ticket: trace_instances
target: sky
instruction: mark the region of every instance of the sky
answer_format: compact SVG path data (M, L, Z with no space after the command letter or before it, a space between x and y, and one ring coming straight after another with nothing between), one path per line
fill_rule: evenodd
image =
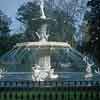
M24 3L28 1L33 1L31 0L0 0L0 10L1 10L7 15L12 18L12 25L11 26L12 32L17 32L19 29L21 25L20 24L16 19L16 13L18 8Z

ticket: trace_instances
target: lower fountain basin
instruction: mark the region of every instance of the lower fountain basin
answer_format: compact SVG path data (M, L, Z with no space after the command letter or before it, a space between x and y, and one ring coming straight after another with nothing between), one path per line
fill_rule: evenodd
M59 77L55 79L56 78L52 78L51 80L56 80L71 81L91 81L89 80L94 81L100 81L100 75L94 74L93 73L93 77L89 78L85 78L86 73L82 72L62 72L64 73L60 72L54 73L55 77L57 74ZM33 81L32 77L33 73L31 72L8 72L6 73L2 73L2 79L0 79L0 80L5 81L10 81L8 80L15 81L21 81L21 80L25 81L26 80ZM45 81L50 81L50 79L45 79L47 80Z

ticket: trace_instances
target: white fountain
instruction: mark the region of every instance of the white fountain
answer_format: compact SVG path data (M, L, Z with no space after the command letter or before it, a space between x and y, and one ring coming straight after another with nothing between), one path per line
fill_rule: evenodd
M20 43L16 44L16 47L21 47L34 48L38 48L38 55L37 59L35 63L36 63L32 68L32 73L33 71L32 77L33 81L44 81L49 78L52 79L57 79L59 76L55 74L54 73L54 69L52 69L51 62L51 54L55 49L56 48L68 48L66 47L70 48L70 45L68 43L64 42L60 42L48 41L48 39L49 35L47 33L48 21L55 21L49 18L46 18L44 11L44 1L42 0L40 0L40 7L42 16L40 18L36 19L33 20L38 21L40 21L41 22L42 20L42 24L40 29L40 33L36 32L37 37L38 35L39 41L37 42L30 42Z
M54 80L59 78L63 79L68 75L64 73L63 75L63 72L60 73L61 70L57 72L56 73L54 67L51 63L51 57L53 53L55 53L56 50L60 48L60 49L64 49L64 52L67 54L67 59L71 59L65 62L68 62L66 63L58 63L64 68L66 68L71 69L74 65L74 67L81 66L81 68L85 66L86 65L86 73L84 78L87 79L93 77L92 68L92 67L94 64L93 62L92 64L88 57L83 55L79 52L73 48L66 42L62 42L50 41L48 40L49 36L47 33L48 24L49 24L52 22L56 22L56 20L55 19L47 18L44 11L44 0L40 0L40 8L41 14L40 18L32 19L34 21L39 23L41 27L40 27L39 31L35 32L39 40L40 41L35 42L31 42L17 43L12 50L7 53L3 56L1 57L0 61L3 66L7 68L7 72L8 72L6 76L9 74L13 74L11 73L13 70L14 76L16 72L17 74L16 78L12 75L11 79L15 79L15 80L20 77L21 77L20 75L23 74L22 79L28 80L32 79L33 81L37 81ZM84 13L76 11L78 13L74 19L77 19L75 23L77 29L77 33L75 35L77 41L79 41L81 33L80 34L79 36L78 32L79 34L79 27L82 23L84 15L86 9L83 11ZM82 2L83 1L84 5L83 9L84 8L86 8L86 4L88 0L86 1L87 0L78 0L78 7L76 8L77 10L81 8ZM2 79L2 75L3 71L1 69L0 71L0 76ZM96 71L94 72L98 73L100 72L99 69ZM76 78L79 76L80 78L80 73ZM71 74L69 74L73 76L71 71ZM29 74L31 73L32 71L32 75ZM23 76L24 75L26 75L27 73L27 76ZM72 78L75 79L75 76ZM65 50L65 47L66 48L68 49ZM11 78L6 77L9 79ZM67 71L65 70L64 70L65 72ZM20 72L23 71L25 72ZM74 64L73 62L74 60ZM57 70L59 70L58 68ZM31 70L31 72L29 71ZM77 36L78 34L78 37ZM29 68L26 68L27 67Z

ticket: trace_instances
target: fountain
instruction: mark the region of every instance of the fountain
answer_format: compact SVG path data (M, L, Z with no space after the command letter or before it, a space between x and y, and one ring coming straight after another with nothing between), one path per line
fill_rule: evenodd
M49 43L48 39L49 35L47 33L47 27L48 21L55 21L49 18L46 18L44 11L44 1L42 0L40 0L40 7L42 16L40 18L36 19L33 20L38 21L44 21L44 23L42 23L40 30L40 35L37 31L36 34L38 36L39 40L38 42L32 42L22 43L16 44L15 48L16 47L21 48L21 47L34 48L38 48L38 58L35 65L32 68L33 73L32 78L35 81L43 81L47 79L48 78L54 79L59 78L57 77L59 76L54 74L54 69L52 69L51 62L51 51L52 53L54 49L57 48L65 48L63 47L68 48L66 47L70 48L70 45L68 43L60 42L54 42L50 41Z
M17 43L12 50L8 52L0 58L0 64L7 70L6 77L2 78L2 76L1 78L5 80L5 79L9 80L28 80L39 81L52 80L56 80L60 78L62 79L73 80L77 79L78 80L92 78L93 76L92 69L92 65L93 67L94 63L90 63L88 58L70 46L71 45L67 43L69 42L62 42L50 41L48 40L49 36L49 34L47 34L48 24L48 23L53 22L55 23L56 21L55 19L47 18L44 11L44 1L42 0L40 0L40 8L41 14L40 18L32 19L33 20L36 22L39 22L41 27L40 26L39 32L35 32L39 40L40 41L32 42ZM55 57L55 53L58 58L54 59ZM81 72L83 71L84 68L85 70L85 72ZM4 72L0 72L1 73L0 76ZM55 64L54 60L56 60L56 62ZM61 61L58 60L60 59ZM75 69L80 69L78 70ZM57 50L58 48L58 52ZM63 57L65 58L62 58ZM52 60L53 59L53 62Z

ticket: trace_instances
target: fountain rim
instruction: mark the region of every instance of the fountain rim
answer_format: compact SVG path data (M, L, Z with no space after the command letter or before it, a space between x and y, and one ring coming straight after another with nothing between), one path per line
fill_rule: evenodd
M62 42L48 41L42 41L44 42L40 41L38 42L28 42L18 43L13 47L26 47L39 48L39 47L42 48L46 48L50 47L48 48L54 47L54 48L58 47L63 48L71 48L70 44L69 44L66 42Z

